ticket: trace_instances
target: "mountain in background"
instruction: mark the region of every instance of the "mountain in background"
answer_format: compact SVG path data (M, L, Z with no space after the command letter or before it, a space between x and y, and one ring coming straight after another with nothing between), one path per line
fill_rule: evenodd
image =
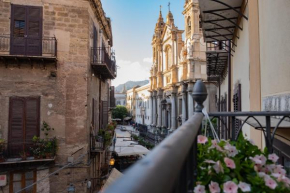
M141 86L145 85L149 83L149 80L144 80L142 81L127 81L125 84L126 90L132 89L133 87L137 86ZM115 89L115 92L118 93L119 93L123 90L124 86L124 84L122 84L118 85Z

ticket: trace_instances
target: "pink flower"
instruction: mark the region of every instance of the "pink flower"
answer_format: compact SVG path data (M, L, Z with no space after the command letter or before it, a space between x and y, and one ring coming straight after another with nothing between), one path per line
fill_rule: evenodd
M198 143L203 144L205 144L208 140L208 138L204 136L200 135L198 135Z
M264 165L265 164L267 159L266 158L265 156L261 155L257 155L253 158L249 158L254 162L256 163L254 164Z
M281 175L285 175L286 174L286 170L284 170L284 169L280 167L276 167L273 171L273 173L275 173Z
M258 172L258 176L262 178L266 176L268 176L263 172Z
M225 148L228 152L228 156L233 157L238 154L238 152L235 146L233 146L229 144L228 144L224 146L224 150Z
M272 173L274 169L275 168L277 167L273 164L270 165L266 165L265 168L265 172L268 173Z
M205 186L201 185L197 185L194 189L194 193L205 193L206 191L205 190Z
M247 140L253 145L255 145L254 141L251 139Z
M289 188L290 183L290 179L284 176L282 176L281 180L283 181L287 188L288 186Z
M230 181L229 181L225 183L224 182L223 187L224 193L237 193L238 189L238 187L234 182Z
M269 154L268 157L268 159L274 162L275 164L279 158L274 152L273 154Z
M205 160L204 162L206 163L215 164L216 162L212 160Z
M214 148L218 150L219 151L223 152L223 150L218 144L216 140L212 140L211 142L212 142L211 148L210 146L209 149L213 149Z
M224 170L222 165L220 161L217 161L215 165L213 167L217 174L218 173L224 173Z
M220 188L218 183L211 181L210 185L209 183L209 188L211 193L220 193Z
M243 182L239 182L238 188L239 187L242 191L243 192L250 192L251 191L251 187L250 184L245 183Z
M225 159L224 157L224 161L227 167L233 169L237 168L236 167L235 162L231 159L226 157Z
M270 177L265 177L264 181L265 179L265 185L274 190L276 188L277 184L275 180L274 180Z

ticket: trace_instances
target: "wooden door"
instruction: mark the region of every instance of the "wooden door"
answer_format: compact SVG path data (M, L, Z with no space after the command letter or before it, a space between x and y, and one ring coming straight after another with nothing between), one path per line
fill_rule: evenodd
M14 157L19 157L19 154L23 151L28 151L32 144L32 139L34 135L39 136L40 116L40 97L11 97L10 100L9 123L9 131L8 146L9 156Z
M42 12L42 7L31 6L11 5L11 26L10 49L10 55L21 55L42 56L42 16L43 10Z
M27 20L26 25L27 25L26 28L26 37L27 41L26 48L26 55L37 56L41 56L42 54L42 7L28 6L26 9Z
M12 5L11 8L11 28L10 47L10 54L13 55L25 55L26 51L26 21L26 7L24 6L16 5Z

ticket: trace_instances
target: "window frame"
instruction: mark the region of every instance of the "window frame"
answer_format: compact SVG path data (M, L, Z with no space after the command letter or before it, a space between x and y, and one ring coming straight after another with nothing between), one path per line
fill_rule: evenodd
M26 187L26 181L29 180L33 180L33 183L35 183L37 179L37 174L36 170L31 170L33 171L18 171L10 172L9 189L9 193L14 193L15 191L13 190L13 186L14 182L21 182L21 187L22 189ZM29 172L33 172L33 179L27 179L25 178L25 174ZM14 181L13 176L14 178L14 174L21 174L21 181ZM36 193L37 191L37 185L36 183L33 187L33 193Z

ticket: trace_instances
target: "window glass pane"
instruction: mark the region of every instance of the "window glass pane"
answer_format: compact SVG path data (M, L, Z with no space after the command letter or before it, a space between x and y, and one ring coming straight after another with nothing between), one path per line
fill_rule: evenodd
M31 179L33 179L33 171L29 172L26 172L25 174L25 178L26 180Z
M24 31L25 25L25 21L21 20L15 20L14 23L14 37L24 37L25 32Z
M33 180L26 180L25 185L26 187L32 184L33 184ZM26 193L33 193L33 188L34 186L31 187L26 189Z
M13 181L21 181L22 177L22 174L20 173L21 174L17 173L15 174L13 174Z
M284 160L284 167L287 172L287 177L290 177L290 159L289 159L285 157Z
M13 182L13 192L17 192L17 191L21 190L21 182Z

